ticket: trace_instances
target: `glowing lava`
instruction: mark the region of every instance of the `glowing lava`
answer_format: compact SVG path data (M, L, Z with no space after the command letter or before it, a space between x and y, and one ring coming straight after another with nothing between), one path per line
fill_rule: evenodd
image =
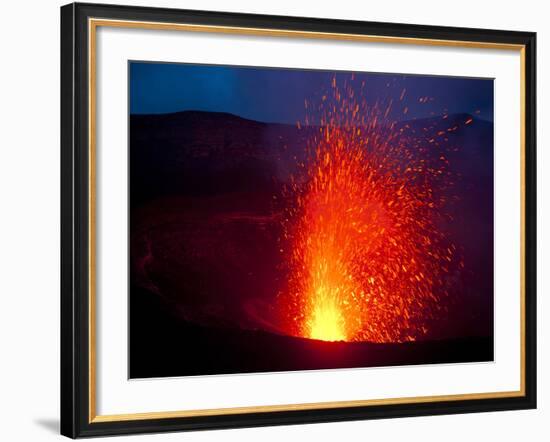
M400 342L417 339L426 333L429 320L440 308L440 300L446 293L443 280L455 253L455 248L435 226L446 202L444 196L433 189L449 179L444 154L438 151L436 164L426 158L435 156L426 154L441 145L420 137L410 138L396 123L386 120L393 104L369 106L355 87L345 84L341 91L333 80L332 97L324 97L316 109L323 115L318 135L309 139L308 147L309 156L287 190L287 197L294 202L288 211L284 225L286 257L288 268L288 288L279 297L286 328L293 335L330 341Z
M319 302L316 303L312 312L309 327L309 338L332 341L346 340L347 337L344 331L344 319L340 310L335 301L322 294L319 297Z

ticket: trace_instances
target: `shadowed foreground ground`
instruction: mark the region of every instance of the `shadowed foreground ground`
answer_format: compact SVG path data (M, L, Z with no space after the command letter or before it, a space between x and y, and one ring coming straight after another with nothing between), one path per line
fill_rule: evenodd
M493 359L493 338L471 338L455 340L393 344L325 342L278 335L267 332L224 328L203 327L187 323L170 315L154 294L133 288L131 306L130 378L139 378L256 372L291 371L298 370L387 366L421 364L489 361Z

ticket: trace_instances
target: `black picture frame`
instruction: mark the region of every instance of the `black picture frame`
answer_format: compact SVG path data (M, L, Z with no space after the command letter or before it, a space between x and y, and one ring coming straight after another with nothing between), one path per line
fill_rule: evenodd
M72 438L123 434L229 428L433 415L536 408L536 33L336 20L199 11L157 8L72 3L61 8L61 434ZM90 226L89 200L90 196L88 141L90 136L89 117L89 18L167 23L180 23L201 25L358 35L517 45L523 46L524 55L524 257L524 337L523 349L524 365L524 394L519 396L375 405L228 414L211 416L147 418L135 420L94 421L92 412L90 365L90 246L88 234Z

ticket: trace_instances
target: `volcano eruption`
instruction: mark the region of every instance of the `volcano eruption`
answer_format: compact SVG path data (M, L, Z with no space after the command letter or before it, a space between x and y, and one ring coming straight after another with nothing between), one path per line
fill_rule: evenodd
M129 354L130 378L138 378L487 361L493 360L493 122L482 119L477 111L451 112L421 88L427 85L441 99L458 84L470 87L481 81L377 74L292 71L293 77L315 85L315 94L305 94L294 113L304 115L298 123L259 121L228 112L220 97L208 97L215 110L184 110L176 112L130 114L130 229ZM268 76L275 92L265 92L257 109L267 109L297 102L285 92L286 71L231 67L201 67L201 75L211 69L229 73L246 85ZM182 74L194 68L183 64Z

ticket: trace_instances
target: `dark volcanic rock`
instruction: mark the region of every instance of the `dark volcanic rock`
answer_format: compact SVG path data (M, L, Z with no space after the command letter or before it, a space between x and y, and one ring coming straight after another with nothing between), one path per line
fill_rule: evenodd
M132 201L143 201L160 195L175 194L182 195L254 190L270 191L277 187L275 183L281 175L288 175L287 167L293 167L295 160L291 162L286 153L300 144L304 145L310 129L300 131L294 126L279 124L269 124L244 119L230 114L190 111L170 114L154 115L132 115L130 121L130 152Z

